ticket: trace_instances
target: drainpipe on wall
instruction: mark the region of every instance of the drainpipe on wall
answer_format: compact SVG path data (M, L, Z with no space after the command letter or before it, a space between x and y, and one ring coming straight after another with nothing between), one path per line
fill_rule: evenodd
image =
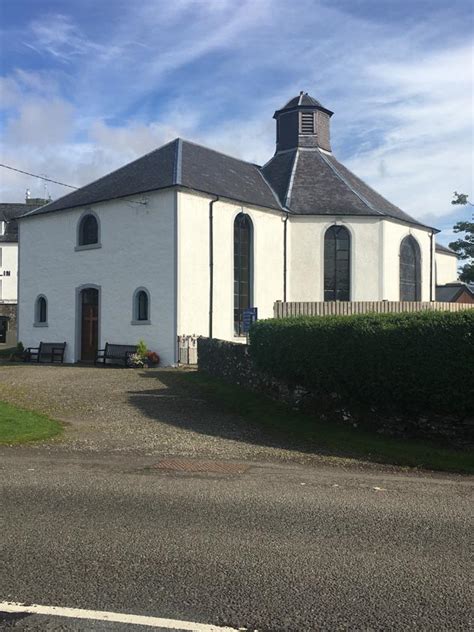
M433 230L430 234L430 301L433 301L433 249L433 237L434 235Z
M219 200L219 196L215 196L217 197L209 202L209 338L213 339L213 269L214 265L213 248L213 209L214 203Z
M284 226L284 234L283 255L283 301L286 302L287 298L287 231L288 213L286 213L286 217L283 218Z

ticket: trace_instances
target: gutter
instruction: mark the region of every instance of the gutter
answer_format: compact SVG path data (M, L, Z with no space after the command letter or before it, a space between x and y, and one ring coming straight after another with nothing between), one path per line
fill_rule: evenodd
M213 289L214 277L213 271L214 265L213 242L213 206L220 198L217 196L209 202L209 331L208 335L211 340L213 337L213 301L214 287Z
M283 219L284 224L283 247L283 301L286 302L287 300L287 224L289 216L289 212L286 212L286 216Z
M430 236L430 301L433 301L433 262L433 257L434 245L433 241L434 233L435 232L431 231Z

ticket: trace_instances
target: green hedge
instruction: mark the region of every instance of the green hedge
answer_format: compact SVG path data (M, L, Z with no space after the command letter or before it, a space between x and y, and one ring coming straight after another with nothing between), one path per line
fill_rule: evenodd
M335 392L348 407L355 405L383 410L420 413L450 413L463 416L474 414L474 309L455 313L427 311L415 313L393 314L372 314L348 316L302 317L259 321L252 326L250 333L250 351L257 368L293 385L301 385L324 396L333 396Z

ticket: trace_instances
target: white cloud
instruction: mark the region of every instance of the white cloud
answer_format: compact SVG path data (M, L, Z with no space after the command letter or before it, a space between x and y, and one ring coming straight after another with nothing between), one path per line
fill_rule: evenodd
M395 203L421 219L451 217L450 199L454 189L474 193L471 182L472 78L471 51L459 27L463 19L447 11L442 22L436 17L398 29L397 24L374 22L312 0L291 3L284 0L256 0L236 3L231 0L176 0L171 3L156 0L130 4L116 1L118 19L110 19L106 29L75 21L71 15L48 15L32 21L21 40L35 49L42 69L15 68L0 83L7 111L3 126L8 159L12 165L80 186L179 135L255 162L265 162L275 149L273 111L301 89L308 90L335 112L333 119L333 147L347 165ZM2 173L1 192L4 199L21 199L25 185L23 177ZM55 197L66 191L51 185L51 192Z

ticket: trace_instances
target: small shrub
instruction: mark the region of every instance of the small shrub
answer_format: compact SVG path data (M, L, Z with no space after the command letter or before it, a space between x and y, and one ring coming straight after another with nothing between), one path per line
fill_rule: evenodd
M399 314L370 314L347 316L305 317L259 321L252 326L250 332L250 353L257 367L268 374L294 385L301 385L318 394L340 398L346 405L419 414L430 412L467 416L474 415L474 309L455 313L430 311Z
M140 340L137 345L137 355L139 355L142 359L146 359L147 354L148 350L146 344L143 340Z

